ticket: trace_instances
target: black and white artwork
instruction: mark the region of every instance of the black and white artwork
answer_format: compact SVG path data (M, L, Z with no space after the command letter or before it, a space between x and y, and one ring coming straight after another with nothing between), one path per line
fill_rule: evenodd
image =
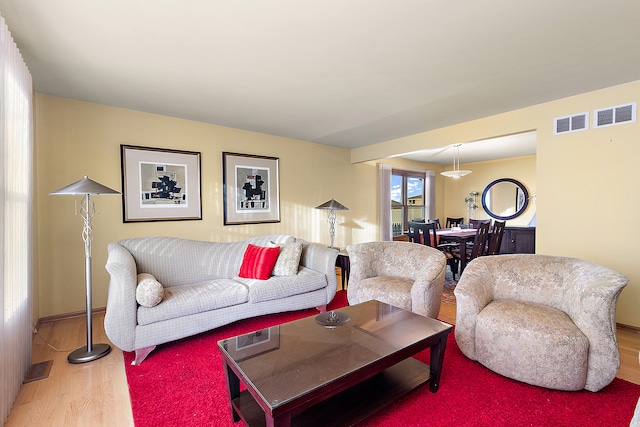
M278 158L263 156L223 152L223 171L224 225L231 225L270 222L280 222L278 172Z
M200 153L156 148L121 145L121 153L123 188L123 222L201 219L200 162Z

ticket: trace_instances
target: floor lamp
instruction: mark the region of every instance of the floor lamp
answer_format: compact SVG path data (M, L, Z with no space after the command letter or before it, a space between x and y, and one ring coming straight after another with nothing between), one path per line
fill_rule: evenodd
M106 355L111 351L111 347L107 344L92 344L92 280L91 257L91 244L93 237L91 224L91 220L95 213L95 206L91 196L94 195L116 195L121 193L102 185L84 176L84 178L72 184L50 193L50 195L83 196L81 204L81 215L84 221L82 236L85 246L85 265L86 287L86 322L87 344L86 346L79 348L68 355L68 361L71 363L82 363L92 361Z
M328 219L329 224L330 242L331 240L330 248L334 248L335 229L336 215L335 210L348 210L350 209L333 199L332 199L316 207L318 209L329 210Z

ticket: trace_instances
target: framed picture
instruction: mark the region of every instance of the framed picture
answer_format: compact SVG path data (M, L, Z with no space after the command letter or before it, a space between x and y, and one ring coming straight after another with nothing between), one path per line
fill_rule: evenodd
M123 222L182 220L202 220L201 208L200 163L200 153L184 151L125 145L121 145L122 186L123 190Z
M279 158L223 152L223 188L224 210L224 225L229 225L257 223L280 222L279 187Z
M225 341L225 349L233 359L237 362L278 349L280 344L279 333L279 326L272 327L253 332L235 337Z

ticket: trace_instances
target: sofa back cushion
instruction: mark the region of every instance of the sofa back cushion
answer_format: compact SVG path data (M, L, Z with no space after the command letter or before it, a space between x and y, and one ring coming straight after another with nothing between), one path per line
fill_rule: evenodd
M281 243L295 241L295 237L284 235L272 235L258 237L236 242L210 242L167 237L146 237L126 239L118 242L131 253L135 260L138 273L152 273L165 288L173 286L205 281L217 278L232 278L237 277L244 254L249 243L259 246L268 246L270 241Z

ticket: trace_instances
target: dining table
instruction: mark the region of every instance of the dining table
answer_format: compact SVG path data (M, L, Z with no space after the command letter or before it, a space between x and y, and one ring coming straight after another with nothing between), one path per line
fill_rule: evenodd
M462 248L466 248L467 242L473 242L477 233L477 229L473 228L459 229L461 228L446 228L442 229L437 229L436 232L440 244L447 242L459 243L461 250L461 254L465 254ZM462 274L467 262L466 256L460 256L460 274Z

